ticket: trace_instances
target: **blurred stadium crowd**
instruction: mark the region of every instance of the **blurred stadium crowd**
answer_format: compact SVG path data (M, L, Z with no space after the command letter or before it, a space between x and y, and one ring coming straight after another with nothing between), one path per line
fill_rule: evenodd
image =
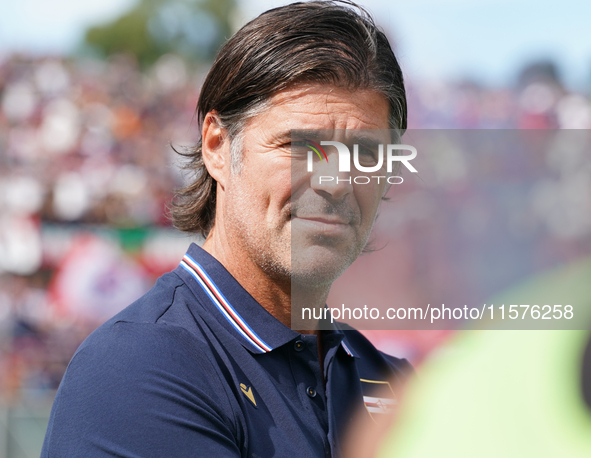
M12 56L0 62L0 397L7 402L51 400L67 364L77 346L94 327L146 291L157 276L175 267L190 240L171 229L166 209L174 189L183 183L179 159L170 144L183 148L196 142L198 133L193 116L203 72L173 55L164 55L149 69L142 71L133 59L121 55L105 60ZM409 128L470 129L591 129L591 105L587 96L564 89L550 65L542 64L524 69L514 88L486 88L474 83L408 83L409 105ZM418 359L438 342L432 339L415 354ZM412 339L417 335L407 333L405 338Z
M173 56L164 56L147 72L141 72L132 59L120 56L104 61L13 56L0 64L0 394L8 399L55 389L73 351L86 334L110 313L146 290L152 279L170 268L171 257L183 252L189 240L171 236L166 211L173 189L183 182L170 142L181 147L194 141L196 132L191 120L198 93L198 85L182 60ZM92 297L115 297L115 309L103 310Z

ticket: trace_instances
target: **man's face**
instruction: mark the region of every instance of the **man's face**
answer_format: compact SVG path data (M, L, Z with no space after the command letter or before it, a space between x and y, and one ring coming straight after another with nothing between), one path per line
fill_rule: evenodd
M270 276L312 286L332 283L358 256L366 243L373 224L380 199L384 192L385 182L356 185L342 180L338 183L320 183L317 174L347 177L337 169L336 149L325 149L330 159L313 173L299 172L305 169L305 161L292 156L291 141L291 130L337 129L341 132L323 140L348 141L345 129L388 129L389 106L384 96L373 91L363 90L352 92L345 89L322 85L299 85L277 93L270 101L270 108L249 121L244 131L241 173L230 176L225 192L224 209L225 230L232 243Z

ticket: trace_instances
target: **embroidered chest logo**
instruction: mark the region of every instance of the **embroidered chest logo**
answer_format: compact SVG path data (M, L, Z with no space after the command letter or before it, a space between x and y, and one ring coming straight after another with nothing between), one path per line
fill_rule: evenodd
M393 411L397 404L393 390L389 382L364 379L359 379L362 383L364 404L371 417L376 414L384 414ZM365 393L372 394L372 396L367 395Z
M257 406L253 392L251 386L248 386L242 383L241 382L240 387L240 388L244 395L252 402L255 407Z

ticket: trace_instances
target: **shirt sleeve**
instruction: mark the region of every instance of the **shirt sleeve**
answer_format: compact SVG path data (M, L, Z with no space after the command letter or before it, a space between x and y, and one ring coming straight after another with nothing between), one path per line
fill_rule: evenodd
M183 328L161 324L120 322L103 329L97 330L80 348L70 363L55 399L43 448L40 458L75 457L93 458L98 457L240 457L240 433L232 414L233 409L223 384L198 341Z

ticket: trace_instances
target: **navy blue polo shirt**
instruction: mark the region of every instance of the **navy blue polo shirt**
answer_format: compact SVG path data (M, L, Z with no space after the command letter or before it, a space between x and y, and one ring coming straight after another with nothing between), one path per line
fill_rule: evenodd
M97 329L84 341L70 362L55 399L41 457L48 457L263 457L327 457L340 455L339 444L355 412L360 409L369 418L391 410L396 404L395 386L403 381L411 370L408 362L380 353L357 330L322 331L323 368L319 367L318 336L300 334L283 325L254 300L214 257L192 244L178 268L160 278L148 293Z

